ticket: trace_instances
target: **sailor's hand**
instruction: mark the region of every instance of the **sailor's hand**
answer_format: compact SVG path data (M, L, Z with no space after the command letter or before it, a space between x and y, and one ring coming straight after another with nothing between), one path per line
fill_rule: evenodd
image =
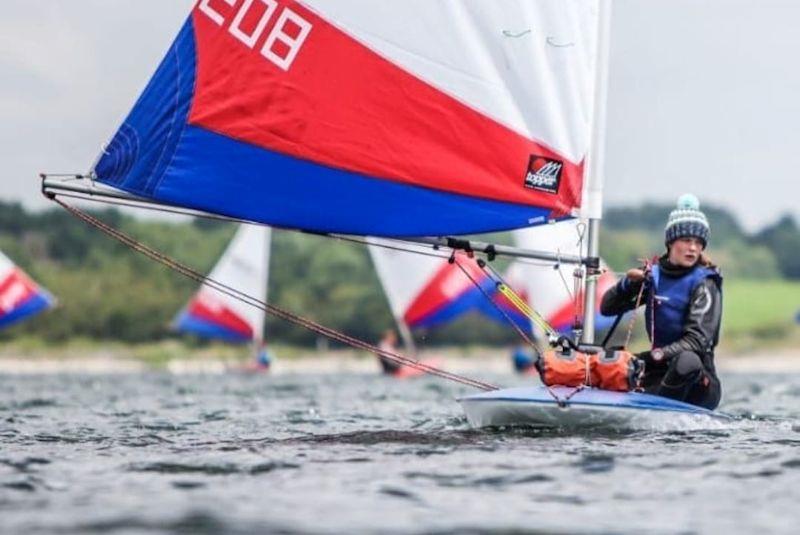
M645 273L643 269L639 268L634 268L626 271L626 277L629 281L634 282L642 282L645 278Z
M659 363L663 361L664 356L662 351L660 348L656 348L656 349L645 351L635 354L638 359L643 361L646 365L651 366Z

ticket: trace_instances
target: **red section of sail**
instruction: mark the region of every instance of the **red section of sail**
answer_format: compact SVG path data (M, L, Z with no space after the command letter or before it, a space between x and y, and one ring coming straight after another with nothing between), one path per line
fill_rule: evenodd
M244 337L253 339L253 330L251 326L237 314L223 304L212 300L205 301L202 294L192 300L188 307L189 314L203 320L217 325L230 330Z
M457 264L444 262L442 266L428 283L418 294L405 312L403 319L407 325L415 325L426 317L453 302L464 293L474 287L474 283L465 275ZM463 254L459 254L460 264L476 282L480 283L486 276L478 265Z
M6 313L15 309L34 295L37 290L37 285L18 268L13 268L0 283L0 313Z
M189 118L191 124L269 150L372 177L460 194L552 209L555 218L580 205L583 163L570 162L549 148L506 127L416 77L361 44L294 0L277 0L277 6L268 17L267 2L235 2L232 7L222 0L200 2L193 12L198 58L196 90ZM287 10L312 26L286 70L261 53ZM533 155L563 163L557 195L524 186ZM287 58L292 47L275 39L269 52ZM279 29L288 36L298 37L302 27L285 20ZM236 22L241 7L250 6L245 16ZM201 5L208 4L215 15L213 19ZM253 37L251 46L242 41L242 35ZM257 31L263 16L264 23L261 33Z

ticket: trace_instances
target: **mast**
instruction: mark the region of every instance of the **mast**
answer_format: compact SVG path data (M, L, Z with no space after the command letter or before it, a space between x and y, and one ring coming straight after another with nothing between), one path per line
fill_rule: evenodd
M599 0L598 32L597 37L597 61L591 141L588 157L587 176L585 180L586 187L584 192L585 206L583 215L588 219L588 240L587 255L589 259L599 259L599 238L600 220L602 216L602 194L604 174L605 134L607 100L608 68L612 0ZM595 336L596 293L599 269L589 266L586 271L584 298L584 314L582 342L586 344L594 344Z
M417 355L417 350L411 332L407 325L402 318L396 318L396 321L400 335L403 341L403 344L411 355Z
M263 285L263 302L268 302L268 294L272 235L272 229L265 226L263 238L264 242L263 258L264 272L261 282ZM257 360L264 345L266 320L266 314L261 314L258 324L254 329L253 350L253 359Z

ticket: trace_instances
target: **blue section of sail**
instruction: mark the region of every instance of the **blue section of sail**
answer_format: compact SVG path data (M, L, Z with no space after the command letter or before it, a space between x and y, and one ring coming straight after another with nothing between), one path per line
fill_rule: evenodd
M545 222L551 211L547 209L482 199L382 180L288 156L187 124L196 76L196 48L192 22L189 18L130 114L107 147L94 170L100 181L136 195L186 207L287 228L377 236L419 236L476 233L524 227Z
M5 315L0 315L0 329L4 328L41 312L49 308L53 302L51 297L47 294L41 293L37 293L26 301Z
M196 74L196 52L193 25L189 17L151 80L123 124L105 149L94 170L99 180L108 184L143 197L158 198L156 191L158 184L172 163L172 159L186 124L192 100Z
M242 335L230 329L224 327L218 324L201 319L191 314L184 312L176 320L174 326L176 330L186 333L200 336L204 338L215 339L233 343L246 343L251 341L251 338Z
M484 298L477 306L478 311L489 319L494 321L503 325L508 325L508 318L523 331L530 334L532 330L531 320L517 309L510 309L494 303ZM497 310L499 305L503 311Z
M413 329L426 329L435 327L449 322L461 315L475 308L480 299L485 299L482 294L479 288L473 287L456 298L449 302L444 306L428 314L412 324L408 326Z
M599 331L604 331L612 326L616 318L602 315L598 312L595 316L595 329ZM562 334L571 334L572 328L571 322L558 325L553 325L553 328Z
M201 128L188 126L175 155L176 168L182 171L167 175L159 186L158 197L168 202L283 227L318 231L380 236L415 236L474 233L525 226L537 218L544 222L549 210L480 199L374 179L266 150L213 133ZM218 180L221 162L236 162L235 166L225 166L225 180ZM264 180L252 180L256 175L263 175Z

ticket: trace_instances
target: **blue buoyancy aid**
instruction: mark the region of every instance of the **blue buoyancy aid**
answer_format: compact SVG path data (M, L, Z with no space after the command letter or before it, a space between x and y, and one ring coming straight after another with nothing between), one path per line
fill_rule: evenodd
M646 317L646 328L654 347L663 347L676 341L681 338L687 314L695 288L706 279L712 277L721 282L719 273L716 269L698 266L681 276L672 276L663 272L657 264L652 270L652 277L649 290L652 293L647 300ZM651 332L654 323L655 333Z

